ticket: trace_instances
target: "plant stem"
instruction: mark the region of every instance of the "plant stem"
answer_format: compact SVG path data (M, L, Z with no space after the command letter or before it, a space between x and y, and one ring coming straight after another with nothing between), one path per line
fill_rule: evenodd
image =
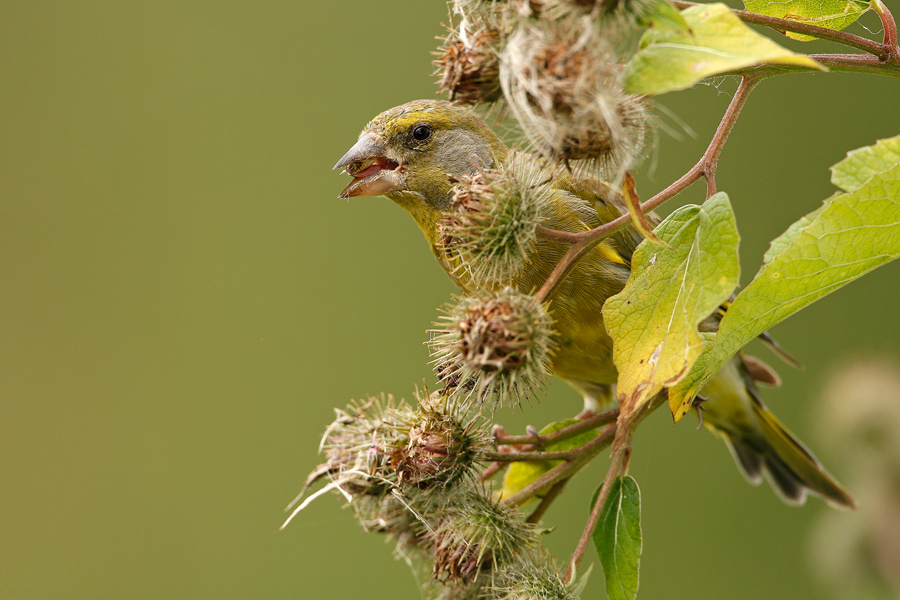
M896 23L889 9L879 0L875 1L875 10L882 22L884 31L883 46L888 55L884 58L885 62L900 65L900 47L898 47L898 36Z
M495 437L495 446L532 444L522 450L530 450L565 440L585 432L613 422L617 419L619 413L618 408L604 413L601 413L562 428L549 434L537 436L529 435Z
M617 408L579 421L547 435L497 436L494 441L495 446L523 446L520 451L530 451L571 438L579 434L616 421L619 412ZM492 477L505 467L509 459L495 459L482 473L480 477L483 482Z
M588 521L576 548L570 560L569 565L563 578L563 582L567 584L572 581L590 543L593 532L598 524L600 515L609 495L614 481L623 473L630 454L630 445L627 450L623 448L623 450L615 453L589 517Z
M807 54L806 56L818 62L832 72L843 72L866 73L895 77L900 76L900 64L886 63L874 56L863 54ZM809 73L818 71L806 66L769 63L723 73L722 75L747 75L769 76L795 73Z
M557 451L512 451L508 452L490 451L484 452L484 457L488 460L499 462L538 461L565 460L578 456L581 451L581 447L572 449Z
M647 213L687 188L701 177L705 177L707 181L707 199L715 192L715 172L719 156L730 133L750 93L760 81L770 75L770 73L743 74L741 83L730 103L708 147L698 162L684 175L665 189L641 204L642 212ZM561 241L567 241L572 244L566 253L548 277L536 295L537 299L542 302L547 299L552 292L581 256L590 250L603 240L631 222L631 214L624 214L619 217L594 229L579 233L570 233L540 228L536 231L540 237Z
M498 461L494 461L481 473L480 478L481 481L485 481L489 479L495 475L506 466L506 463Z
M634 431L639 423L663 403L667 395L662 391L634 412L620 414L613 443L612 460L582 535L571 558L566 572L562 581L567 584L572 581L588 547L615 479L626 473L631 454L631 442Z
M840 43L872 54L885 61L889 59L889 52L884 45L856 35L787 19L760 14L742 10L732 9L732 13L745 22L765 26L781 32L791 32ZM682 9L700 5L696 3L676 0L672 3L678 8Z
M547 492L537 507L526 520L527 523L538 523L546 511L552 503L562 492L569 480L567 479L563 479L552 486Z
M560 481L569 479L605 448L611 444L616 430L616 424L610 424L594 439L578 449L578 455L555 467L534 481L518 492L509 497L502 500L501 504L505 506L518 506L524 504L536 495L550 488Z
M743 75L741 83L730 103L709 145L698 163L702 175L707 179L707 199L716 193L715 174L719 157L726 141L733 128L740 113L749 95L762 78L757 76Z

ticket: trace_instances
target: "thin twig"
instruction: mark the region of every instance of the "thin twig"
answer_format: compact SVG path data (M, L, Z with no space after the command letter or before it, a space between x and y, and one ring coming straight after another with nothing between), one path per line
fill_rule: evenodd
M809 54L804 56L815 60L832 72L842 72L865 73L896 77L900 75L900 64L886 63L877 57L866 54ZM768 76L798 73L814 73L819 71L808 66L778 63L766 63L759 65L722 73L722 75L751 75Z
M556 443L575 436L579 434L613 422L617 419L619 411L615 409L579 421L548 434L538 436L537 440L531 435L508 436L496 437L494 441L497 446L506 445L512 445L533 444L529 447L522 448L522 450L528 450Z
M617 425L611 463L582 535L570 560L569 565L563 579L564 583L570 583L574 577L588 547L615 479L626 473L631 454L631 442L634 431L639 423L663 403L666 397L665 392L661 392L644 405L638 408L634 413L621 415Z
M498 462L537 461L565 460L578 456L581 451L581 447L577 447L569 450L551 451L512 451L508 452L492 451L487 451L483 453L485 459Z
M528 451L565 440L587 431L615 422L618 415L618 408L579 421L549 434L542 436L527 435L515 436L499 436L494 439L495 446L521 446L520 451ZM482 481L488 480L504 468L509 460L495 460L479 475Z
M715 174L719 157L726 141L733 128L740 113L749 95L761 79L757 76L743 75L740 85L729 105L707 149L698 164L702 165L702 175L707 179L707 198L711 197L716 191Z
M567 478L556 483L549 489L536 508L528 517L525 521L528 523L538 523L552 503L562 492L569 480Z
M673 197L702 177L707 179L707 199L715 192L715 171L720 153L750 93L760 81L771 74L755 74L743 74L740 86L731 101L711 141L700 160L684 175L665 189L640 205L642 211L647 213ZM631 222L630 214L623 215L592 230L558 237L570 241L572 245L548 277L536 295L537 299L542 302L547 299L559 283L568 273L580 257L594 247L600 242ZM543 229L540 235L547 237L565 232Z
M480 475L480 480L485 481L489 479L495 475L505 467L507 463L498 461L493 461L489 466L484 469Z
M558 230L551 229L541 225L537 225L535 230L538 237L549 240L554 241L572 243L577 240L577 234Z
M627 462L630 449L624 449L615 453L589 517L588 521L569 563L567 570L563 578L563 583L569 583L573 578L591 541L592 535L599 521L600 515L610 493L614 481L624 472L624 468Z
M774 29L780 32L791 32L840 43L872 54L884 60L888 60L888 53L884 45L856 35L827 28L808 24L792 20L765 15L742 10L732 9L732 13L743 21L754 24L761 25ZM696 3L675 0L672 4L681 9L700 5Z
M898 36L896 23L893 16L887 6L882 2L879 1L875 3L875 10L881 20L884 30L883 47L887 54L884 58L886 62L900 65L900 47L898 47Z
M548 489L561 480L569 479L605 448L611 444L616 430L616 424L609 424L598 436L580 448L580 452L578 456L555 467L534 481L518 492L502 500L501 504L505 506L519 506L525 503L538 494Z

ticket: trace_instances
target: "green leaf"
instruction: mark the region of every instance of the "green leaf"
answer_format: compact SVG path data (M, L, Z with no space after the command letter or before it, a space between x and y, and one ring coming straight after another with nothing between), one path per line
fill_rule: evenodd
M646 11L638 20L639 24L646 28L651 28L659 30L668 30L679 31L685 33L690 33L690 27L685 20L678 9L667 0L655 0Z
M825 201L822 206L803 216L795 222L782 234L771 242L769 248L765 253L763 259L763 264L769 264L776 257L784 252L797 238L800 234L819 214L826 206L829 201L834 199L842 194L837 193Z
M538 479L547 472L564 461L555 459L554 461L517 461L509 465L504 476L501 488L496 494L498 498L507 498L520 491ZM541 450L548 451L561 451L573 449L580 447L592 440L600 433L595 430L591 430L546 446ZM577 419L570 419L549 424L540 431L540 435L547 435L567 426L577 423ZM542 497L538 495L535 499Z
M772 243L764 264L757 276L735 299L722 320L709 354L707 367L699 378L695 370L676 388L679 395L698 389L747 343L774 325L817 300L877 267L900 256L900 163L875 175L856 191L837 195L827 200L824 206L803 217Z
M900 162L900 136L880 140L873 145L857 149L847 153L847 157L830 168L832 173L831 182L838 187L848 192L852 192L858 189L876 174L886 170Z
M789 64L824 70L822 66L811 58L793 53L747 27L722 3L692 6L681 13L690 28L688 32L675 28L649 29L641 39L641 48L626 65L625 82L630 93L659 94L688 88L704 78L766 63Z
M790 20L835 30L841 30L848 26L858 19L869 7L868 1L860 0L744 0L745 8L749 11L761 14ZM784 34L796 40L806 41L818 39L814 37L790 32Z
M642 546L642 539L640 521L640 492L636 482L631 476L617 478L602 509L598 525L593 534L593 541L598 553L605 574L607 595L610 600L632 600L636 597L639 581L639 565ZM592 499L592 507L599 493L599 488Z
M655 228L656 235L674 249L664 249L646 242L640 244L632 257L632 275L622 292L610 298L603 307L604 322L613 341L613 359L619 373L617 391L620 405L635 409L651 398L662 388L673 385L686 375L707 343L697 328L699 323L708 316L733 292L739 278L738 247L739 237L727 194L718 193L701 206L691 205L681 207Z

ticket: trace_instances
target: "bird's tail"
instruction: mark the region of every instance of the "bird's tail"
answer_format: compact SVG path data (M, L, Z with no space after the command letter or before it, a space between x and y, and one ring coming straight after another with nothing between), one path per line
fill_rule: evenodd
M779 421L766 407L759 396L756 386L741 357L737 357L710 381L701 393L708 398L702 405L703 423L725 441L742 473L752 484L758 484L764 476L787 504L800 505L804 503L808 492L817 495L831 505L840 509L855 508L855 500L827 471L811 452L791 433Z

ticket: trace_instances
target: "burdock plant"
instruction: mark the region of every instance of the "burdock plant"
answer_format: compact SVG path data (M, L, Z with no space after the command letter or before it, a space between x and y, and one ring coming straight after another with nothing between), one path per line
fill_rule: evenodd
M408 403L382 394L338 410L322 441L323 462L310 475L288 521L314 498L331 490L341 495L367 531L380 532L397 542L397 552L426 575L425 594L439 600L574 600L580 593L578 572L589 548L596 547L611 599L632 600L636 596L641 548L640 491L628 473L634 431L648 414L666 403L676 423L691 411L724 440L751 482L765 475L786 501L799 504L811 493L838 507L853 508L855 500L763 405L756 384L776 385L780 380L765 364L741 353L744 346L799 309L900 254L900 136L857 150L833 167L832 181L841 190L774 240L757 276L739 291L738 232L728 196L717 190L715 175L721 151L751 92L765 79L786 73L832 70L900 76L900 50L894 17L879 0L840 0L834 7L818 0L796 0L797 20L779 3L746 2L762 12L734 11L721 4L696 5L662 0L454 0L453 24L434 61L440 88L458 103L417 100L378 115L340 163L354 179L344 196L384 194L412 213L440 262L463 290L431 331L430 352L439 388ZM652 97L727 75L740 76L740 84L705 152L687 172L642 203L632 175L642 155ZM541 547L542 518L570 480L609 447L610 462L572 556L559 567ZM585 396L586 409L574 417L514 436L490 422L499 406L521 406L539 393L552 369ZM797 55L744 25L749 22L802 39L826 39L864 53ZM531 153L511 151L472 110L459 104L486 106L496 115L513 118ZM680 207L663 221L649 213L701 178L706 182L705 203ZM880 43L840 31L868 9L875 11L884 32ZM308 487L322 479L325 486L300 503Z
M465 287L492 288L512 283L528 265L537 243L537 227L545 219L553 192L546 176L534 163L533 158L513 151L506 161L504 169L485 169L457 179L450 207L439 223L440 247L445 262L450 268L453 276Z
M549 363L552 350L552 323L543 305L535 297L523 294L511 288L505 288L497 292L485 292L478 296L465 296L446 307L440 322L441 328L433 330L430 343L435 370L448 393L474 398L480 402L489 401L491 410L502 404L515 406L541 388L550 373Z

